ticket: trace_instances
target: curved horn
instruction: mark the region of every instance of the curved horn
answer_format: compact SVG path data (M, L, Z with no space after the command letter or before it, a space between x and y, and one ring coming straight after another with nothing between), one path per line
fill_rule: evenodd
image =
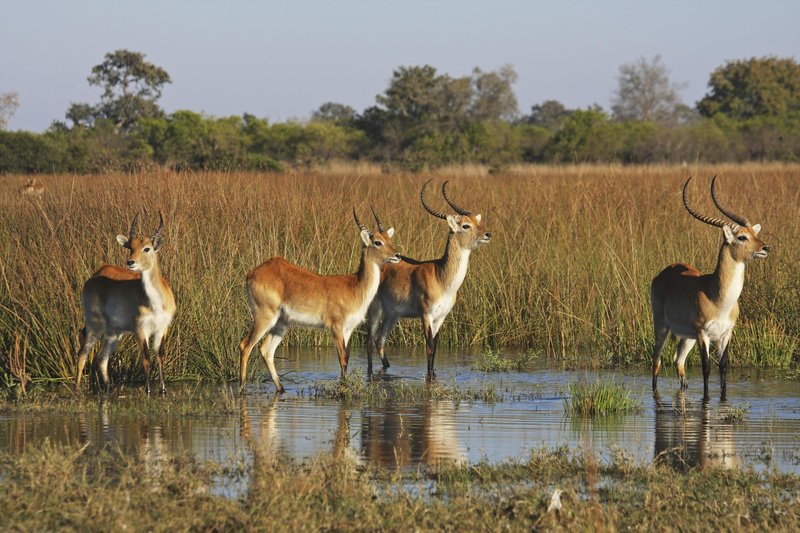
M456 211L458 214L467 216L471 215L471 211L466 210L460 207L452 201L448 193L447 188L449 181L449 179L443 183L442 188L442 193L446 201L454 211Z
M724 207L719 203L716 191L715 185L717 176L713 176L711 184L711 189L712 199L715 205L722 213L735 222L740 225L745 227L749 227L751 225L749 221L744 217L737 215Z
M429 213L435 217L445 220L447 219L447 215L432 208L428 204L425 198L425 192L428 185L434 180L430 179L423 186L420 193L420 199L423 206Z
M353 207L353 215L355 222L361 231L367 231L371 233L370 231L359 219L356 212L355 207Z
M378 229L378 231L382 233L386 231L385 230L382 224L382 222L372 205L369 205L370 209L376 221Z
M731 225L721 219L711 217L703 215L693 210L688 201L687 194L687 187L692 178L690 175L683 187L682 196L684 205L688 212L695 218L707 224L721 228L726 225L730 227ZM738 227L734 229L734 231L738 230Z
M131 240L135 237L137 229L137 221L138 223L139 212L137 212L131 224L131 226L129 232L129 240Z
M156 239L160 239L162 236L162 234L164 226L163 214L159 210L160 223L158 227L151 240L155 241Z

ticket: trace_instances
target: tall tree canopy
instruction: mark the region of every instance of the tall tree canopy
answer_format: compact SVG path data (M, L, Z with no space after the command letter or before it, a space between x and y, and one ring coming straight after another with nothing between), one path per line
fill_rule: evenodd
M67 112L67 118L77 124L86 123L98 118L108 119L114 123L119 130L126 130L141 119L162 116L162 111L156 102L160 98L163 86L171 82L170 76L164 69L146 61L143 53L121 49L107 54L103 62L93 68L88 80L90 85L102 87L103 91L100 102L96 107L85 104L73 104Z
M697 106L702 115L708 117L721 113L735 119L745 119L762 115L777 115L800 110L800 65L792 58L765 57L731 61L718 68L712 73L708 85L710 90Z

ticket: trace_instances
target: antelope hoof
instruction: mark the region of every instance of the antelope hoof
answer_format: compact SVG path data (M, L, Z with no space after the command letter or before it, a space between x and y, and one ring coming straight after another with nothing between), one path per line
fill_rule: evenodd
M286 392L284 387L281 385L276 388L276 394L282 394Z
M162 387L159 392L160 396L163 397L166 395L166 389Z
M386 360L382 362L383 369L385 370L389 368L390 368L390 363L387 361L389 360Z

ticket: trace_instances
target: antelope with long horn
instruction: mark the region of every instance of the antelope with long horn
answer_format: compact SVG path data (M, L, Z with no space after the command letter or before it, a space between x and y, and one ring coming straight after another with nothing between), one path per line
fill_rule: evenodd
M158 364L161 395L165 393L163 370L164 337L172 321L176 309L175 298L168 282L161 274L158 262L158 253L163 241L164 220L161 214L159 227L151 237L137 235L138 212L132 222L128 235L117 235L116 241L130 253L126 262L127 269L109 265L102 266L84 285L81 296L85 325L81 333L81 343L78 353L76 391L80 386L81 378L88 355L95 344L103 340L98 356L100 373L107 391L110 385L108 373L108 362L122 336L128 332L136 337L142 352L147 394L150 395L150 363L149 346L155 352Z
M266 339L261 343L260 350L278 392L284 391L274 364L275 351L290 326L297 326L328 329L334 338L338 353L342 377L346 374L349 356L349 340L354 329L363 321L370 303L378 290L381 266L385 263L395 263L401 261L392 243L394 228L384 229L374 210L379 232L373 232L362 223L353 208L353 214L363 245L358 272L347 275L323 275L306 270L279 257L271 258L247 274L247 295L253 318L251 330L240 342L240 383L242 390L246 382L248 359L253 348L266 334Z
M44 185L36 178L33 178L28 180L24 186L20 190L20 196L37 197L42 197L45 191Z
M699 344L704 380L704 397L708 399L708 383L711 367L709 352L711 343L717 343L722 399L726 397L726 374L729 358L728 347L739 312L738 300L744 285L745 266L750 260L767 257L770 247L757 237L761 230L760 224L753 225L745 218L732 212L721 205L716 192L716 176L711 181L711 196L716 207L735 224L698 213L689 204L686 193L691 177L684 184L682 194L684 206L693 217L705 223L722 229L722 243L719 250L716 268L713 273L703 274L691 265L680 263L673 264L661 271L653 280L651 286L651 301L655 338L652 385L655 391L660 367L660 354L670 333L679 339L675 358L681 389L687 386L684 364L687 356L695 344Z
M457 205L449 195L447 180L442 186L442 193L445 200L458 215L445 214L431 207L426 200L426 190L432 179L423 185L420 194L422 206L433 216L448 223L449 233L443 255L438 259L419 261L404 256L399 263L384 266L381 275L381 285L368 313L368 369L371 373L373 352L376 348L384 369L390 366L384 350L386 340L399 318L421 318L425 337L428 379L435 377L434 364L439 333L443 322L455 303L458 291L466 276L471 252L491 240L491 233L486 231L480 214L475 214Z

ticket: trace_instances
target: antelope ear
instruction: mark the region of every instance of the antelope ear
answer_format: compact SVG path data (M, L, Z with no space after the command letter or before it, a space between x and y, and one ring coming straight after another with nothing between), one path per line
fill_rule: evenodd
M481 219L481 214L477 214L475 217L476 222L480 223Z
M395 229L392 227L390 227L386 232L387 235L392 239L395 233Z
M761 225L760 224L756 224L751 228L755 234L756 235L758 235L760 233L761 229Z
M126 247L128 245L129 241L128 237L125 235L119 234L116 236L116 240L120 246Z
M735 237L733 232L731 228L729 226L725 225L721 228L723 229L724 239L727 244L729 244L734 241Z
M457 233L459 229L460 219L453 215L447 215L447 219L446 219L451 231L454 233Z
M371 237L371 233L367 230L363 230L360 232L360 236L365 247L366 246L370 246L372 241Z

